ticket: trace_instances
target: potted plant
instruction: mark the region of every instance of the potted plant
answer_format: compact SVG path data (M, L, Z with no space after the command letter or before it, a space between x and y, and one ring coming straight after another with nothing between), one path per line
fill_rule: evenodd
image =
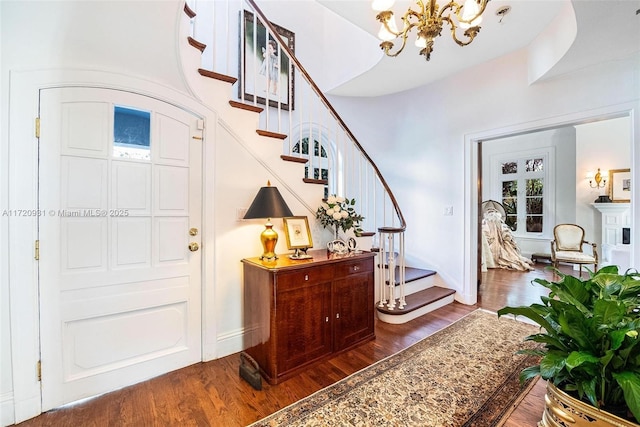
M520 375L521 381L540 375L547 383L546 407L540 426L622 425L637 426L640 419L640 276L637 271L619 275L617 266L605 266L585 280L563 274L555 268L551 268L560 279L553 282L538 278L533 281L551 290L548 297L541 297L542 303L516 307L505 307L498 311L498 316L509 314L526 317L545 330L524 339L541 344L537 349L520 350L520 353L540 355L540 363L524 369ZM604 421L595 424L591 421L597 415L604 415ZM566 402L571 400L577 407L572 406Z

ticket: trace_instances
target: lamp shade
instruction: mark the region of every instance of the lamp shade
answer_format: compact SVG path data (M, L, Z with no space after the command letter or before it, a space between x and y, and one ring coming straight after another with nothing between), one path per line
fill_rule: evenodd
M272 186L271 187L269 182L266 187L261 187L249 208L244 216L244 219L273 218L279 218L293 216L293 215L277 188Z
M276 187L271 187L269 181L266 187L261 187L254 200L244 216L244 219L248 219L267 218L266 228L261 234L260 238L263 246L263 253L259 258L265 261L273 261L278 258L275 253L275 249L278 239L278 235L270 221L271 218L279 218L293 216L292 212L286 204L282 196Z

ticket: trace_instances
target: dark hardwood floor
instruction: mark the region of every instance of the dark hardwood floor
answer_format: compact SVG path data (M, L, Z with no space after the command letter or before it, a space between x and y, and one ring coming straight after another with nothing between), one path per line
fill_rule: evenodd
M393 354L455 321L479 307L495 311L506 305L524 305L539 301L539 296L546 293L542 287L530 283L536 277L553 278L553 273L544 270L545 264L536 264L536 270L531 272L515 272L503 270L491 270L483 275L478 304L471 306L455 303L437 310L403 325L392 325L376 321L376 339L357 348L314 366L302 374L273 387L263 382L263 391L256 391L238 376L239 358L237 354L209 362L196 364L161 376L81 403L51 411L19 424L23 427L42 426L245 426L319 390L375 362ZM544 381L539 381L510 417L505 427L534 427L541 416L544 403Z

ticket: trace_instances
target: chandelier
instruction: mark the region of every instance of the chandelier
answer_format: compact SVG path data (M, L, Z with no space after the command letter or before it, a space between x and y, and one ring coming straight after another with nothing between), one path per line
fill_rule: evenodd
M402 17L403 29L399 32L391 9L395 0L373 0L372 8L379 12L375 18L382 24L377 36L383 41L379 44L387 56L394 57L399 55L406 46L409 33L415 28L417 33L415 43L420 49L420 53L428 61L433 50L434 39L440 35L445 21L449 24L453 40L460 46L465 46L471 43L479 31L483 13L489 0L466 0L463 6L452 0L441 7L433 0L415 0L419 10L414 10L410 7ZM398 51L392 52L396 38L401 38L401 44Z

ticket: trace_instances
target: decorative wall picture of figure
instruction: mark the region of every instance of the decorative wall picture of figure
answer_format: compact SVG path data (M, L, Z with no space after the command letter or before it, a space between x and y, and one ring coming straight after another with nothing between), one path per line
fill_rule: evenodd
M273 34L269 34L269 30L259 18L255 20L255 15L248 11L243 11L243 18L241 22L241 30L243 47L240 64L239 97L248 102L256 102L273 107L279 107L285 110L293 110L294 100L294 76L292 64L283 46L279 44ZM272 23L278 34L293 53L294 50L294 33L290 31Z

